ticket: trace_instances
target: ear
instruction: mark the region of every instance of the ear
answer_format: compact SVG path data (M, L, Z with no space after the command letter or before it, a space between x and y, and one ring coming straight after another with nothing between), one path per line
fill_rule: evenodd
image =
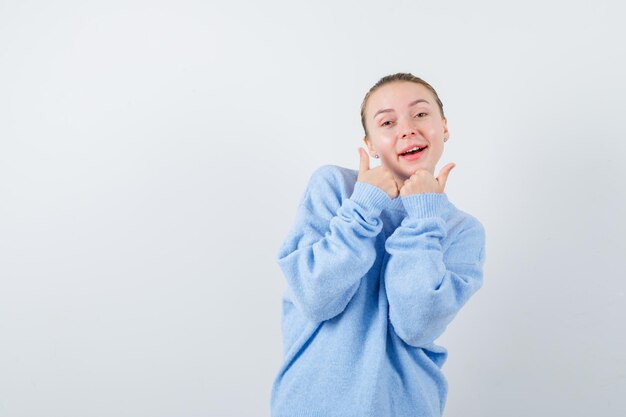
M377 153L373 146L372 145L367 135L365 135L363 139L365 145L369 151L371 157L372 156Z
M447 124L447 120L444 116L444 118L442 118L443 124L443 128L444 138L449 138L449 132Z

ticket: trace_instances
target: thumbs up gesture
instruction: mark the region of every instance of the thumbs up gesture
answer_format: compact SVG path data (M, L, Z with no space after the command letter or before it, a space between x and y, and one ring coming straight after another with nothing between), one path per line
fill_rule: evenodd
M436 179L428 170L422 169L417 170L410 178L408 178L400 188L400 196L402 197L419 193L444 193L445 186L450 172L456 165L455 163L449 163L440 170L439 176Z
M400 187L399 187L393 174L386 167L382 166L370 169L369 156L365 150L361 146L358 150L360 155L360 162L359 171L357 179L357 182L363 182L371 184L378 187L388 194L388 196L392 199L398 196Z

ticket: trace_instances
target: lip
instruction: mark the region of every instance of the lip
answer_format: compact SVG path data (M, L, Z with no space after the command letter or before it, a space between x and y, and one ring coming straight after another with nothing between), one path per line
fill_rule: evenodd
M406 147L402 150L399 152L399 156L400 155L405 152L417 146L418 147L423 148L429 146L425 144L413 144Z
M400 159L407 161L412 161L420 159L424 157L423 154L427 152L428 148L427 147L421 151L417 153L404 155L399 155Z

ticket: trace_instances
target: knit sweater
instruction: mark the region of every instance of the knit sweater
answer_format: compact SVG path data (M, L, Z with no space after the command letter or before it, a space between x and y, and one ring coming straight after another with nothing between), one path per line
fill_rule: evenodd
M444 193L422 193L390 198L381 188L357 180L358 171L332 165L324 165L313 172L298 207L295 222L278 251L277 260L288 284L282 299L283 363L273 383L270 402L272 417L367 417L442 416L449 385L441 369L449 354L445 348L434 343L466 302L482 285L485 254L485 231L481 223L474 217L456 208Z

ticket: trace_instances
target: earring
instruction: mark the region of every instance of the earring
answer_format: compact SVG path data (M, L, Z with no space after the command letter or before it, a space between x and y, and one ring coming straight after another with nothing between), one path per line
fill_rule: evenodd
M375 153L374 158L379 158L379 156L380 155L376 154Z
M446 142L448 139L449 138L444 138L444 142Z

